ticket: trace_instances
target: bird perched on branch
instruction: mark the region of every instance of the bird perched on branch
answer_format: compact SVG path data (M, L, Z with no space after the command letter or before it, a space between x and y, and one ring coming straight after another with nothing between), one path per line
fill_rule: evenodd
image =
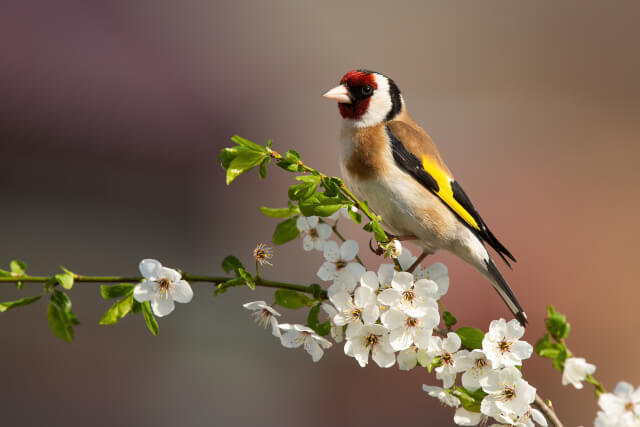
M527 318L520 304L488 253L485 244L494 249L507 265L515 259L489 229L443 160L435 144L423 129L409 116L401 93L394 81L379 73L366 70L353 70L344 75L338 86L325 93L324 97L337 102L343 120L340 139L340 164L344 181L357 196L368 201L369 205L382 219L384 227L400 239L412 241L424 250L412 268L416 266L428 255L443 249L453 253L472 266L490 282L519 322L525 326Z

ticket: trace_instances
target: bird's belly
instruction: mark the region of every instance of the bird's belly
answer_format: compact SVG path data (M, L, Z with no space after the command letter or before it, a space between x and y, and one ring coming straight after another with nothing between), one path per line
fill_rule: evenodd
M456 223L455 218L436 196L428 192L419 184L407 179L404 172L397 169L387 172L384 177L377 177L363 180L350 175L347 170L343 170L343 177L347 186L353 191L360 200L366 200L373 211L382 217L384 226L386 230L396 235L413 235L419 238L415 243L423 249L429 252L434 253L440 249L449 249L452 237L456 234Z

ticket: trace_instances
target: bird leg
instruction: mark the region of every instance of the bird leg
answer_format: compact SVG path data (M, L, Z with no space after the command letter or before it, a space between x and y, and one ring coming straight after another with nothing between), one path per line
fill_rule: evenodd
M411 273L415 270L426 257L429 253L425 251L424 250L421 254L411 266L407 271Z
M417 237L414 235L408 235L396 236L389 233L386 233L389 238L389 241L397 240L400 241L404 241L417 240ZM369 246L371 251L375 254L379 256L383 255L385 251L384 250L384 249L380 247L380 245L376 242L377 247L375 249L372 245L372 240L374 239L370 239Z

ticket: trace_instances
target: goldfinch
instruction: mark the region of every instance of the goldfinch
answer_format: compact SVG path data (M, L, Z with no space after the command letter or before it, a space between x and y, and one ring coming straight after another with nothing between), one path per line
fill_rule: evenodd
M432 139L408 114L403 97L394 81L379 73L366 70L352 70L343 76L338 86L325 93L324 97L338 102L339 111L343 119L340 137L340 167L345 184L360 198L368 201L370 207L383 218L383 226L398 238L411 241L424 250L413 269L428 255L441 250L452 252L477 270L490 282L519 322L525 326L527 318L520 304L488 253L485 244L494 249L507 265L515 259L491 232L445 163Z

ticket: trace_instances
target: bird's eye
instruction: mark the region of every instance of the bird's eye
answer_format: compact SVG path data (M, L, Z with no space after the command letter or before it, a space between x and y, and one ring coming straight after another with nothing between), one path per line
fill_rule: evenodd
M369 96L372 94L373 90L372 86L368 85L361 87L361 91L364 96Z

